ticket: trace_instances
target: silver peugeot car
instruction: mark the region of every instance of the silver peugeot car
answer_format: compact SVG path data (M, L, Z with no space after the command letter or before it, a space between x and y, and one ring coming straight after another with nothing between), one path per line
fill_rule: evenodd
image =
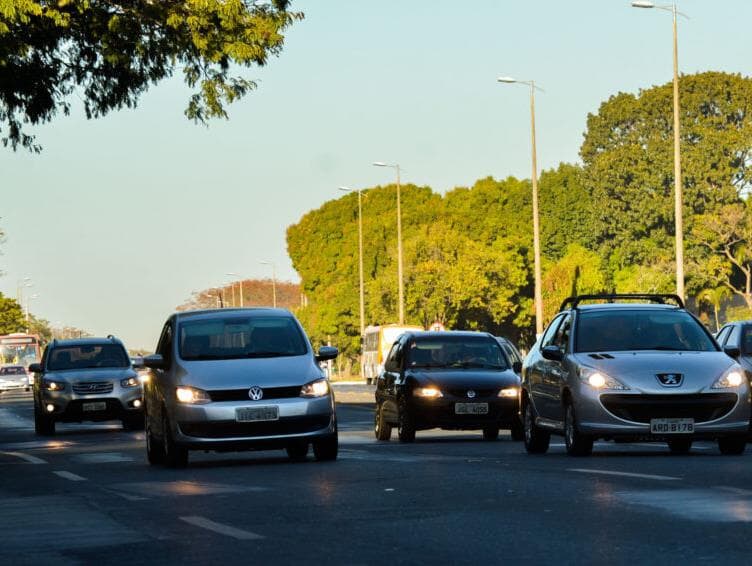
M305 460L310 444L317 460L336 460L338 448L337 424L333 392L318 362L336 358L338 349L324 346L315 354L301 325L291 313L283 309L247 308L183 312L172 315L164 325L155 354L143 359L150 371L145 383L146 443L148 461L152 464L162 463L173 468L187 466L189 450L224 451L267 449L285 449L292 460Z
M681 299L674 295L588 295L568 298L524 361L522 376L521 405L526 450L530 453L547 452L551 433L564 435L567 452L572 455L589 455L596 439L632 440L666 442L673 453L688 453L694 440L716 440L722 454L744 453L750 421L750 387L745 371L733 358L739 354L738 348L721 349L706 328L685 309Z

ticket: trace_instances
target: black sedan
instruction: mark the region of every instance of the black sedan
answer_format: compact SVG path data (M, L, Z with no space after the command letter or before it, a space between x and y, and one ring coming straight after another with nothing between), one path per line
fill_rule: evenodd
M453 331L449 332L411 332L404 334L393 344L377 383L376 393L375 434L378 440L390 440L392 427L397 427L400 442L414 442L416 431L437 428L459 430L482 430L484 439L496 440L501 428L511 429L513 438L521 440L522 430L517 416L520 380L508 363L496 339L488 333Z

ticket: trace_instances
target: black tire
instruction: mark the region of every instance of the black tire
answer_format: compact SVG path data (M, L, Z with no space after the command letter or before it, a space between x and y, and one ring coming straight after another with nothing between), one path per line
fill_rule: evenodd
M407 409L406 405L402 403L399 409L398 424L398 437L400 442L405 443L411 443L415 441L416 433L416 429Z
M317 461L333 461L337 459L338 453L338 433L335 431L332 435L319 439L313 441L313 448L314 456Z
M385 422L383 412L383 404L377 404L375 411L374 426L374 431L376 439L380 441L387 441L391 440L392 428L391 424Z
M534 410L530 402L526 402L523 409L523 439L526 451L530 454L542 454L546 453L549 447L550 439L550 433L538 427L534 422L535 417Z
M189 457L188 449L176 443L172 435L165 409L163 407L162 429L163 427L163 439L164 457L163 461L166 466L172 468L183 468L187 466Z
M515 421L510 428L511 439L514 441L524 441L524 431L523 426L519 419L515 419Z
M746 437L737 437L732 437L718 438L718 447L722 455L740 455L744 453L746 448Z
M373 379L371 378L366 378L366 381L367 385L371 385L373 381Z
M579 429L573 404L570 400L565 407L565 444L568 455L580 457L583 456L588 456L592 453L594 440L592 436L581 433Z
M691 438L675 438L667 441L668 446L671 453L679 455L687 454L690 452L693 442Z
M149 423L149 419L146 415L145 432L147 459L150 465L159 465L164 463L165 452L163 442L155 436L152 428Z
M497 441L499 434L499 426L489 426L483 428L483 439L486 441Z
M289 459L295 462L302 462L306 461L309 448L308 442L295 442L286 446L286 451Z
M143 412L138 414L125 416L122 420L123 429L126 431L139 431L145 429L145 420Z
M55 421L43 414L35 407L34 415L35 433L41 436L51 436L55 435Z

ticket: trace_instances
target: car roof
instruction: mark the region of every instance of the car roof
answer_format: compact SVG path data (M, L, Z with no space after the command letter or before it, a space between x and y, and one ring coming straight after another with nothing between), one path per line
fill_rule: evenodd
M591 310L675 310L685 310L676 305L651 303L597 303L595 304L587 304L579 305L574 309L569 309L572 310L588 311Z
M55 339L49 345L54 348L61 347L66 347L90 345L117 344L123 346L122 342L114 336L108 337L85 337L70 339Z
M745 320L740 320L728 322L723 326L726 326L736 324L748 325L752 325L752 319L747 319Z
M432 338L450 336L481 337L486 337L495 338L489 332L473 331L453 330L451 331L408 331L404 333L413 337L428 338Z
M177 320L182 320L194 318L210 318L232 316L252 315L256 316L261 315L266 316L293 317L292 313L288 309L267 307L250 307L246 308L232 308L204 309L178 312L174 315Z

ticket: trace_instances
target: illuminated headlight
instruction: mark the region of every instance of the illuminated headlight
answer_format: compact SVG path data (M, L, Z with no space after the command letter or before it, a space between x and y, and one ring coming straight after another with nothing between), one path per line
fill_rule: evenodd
M176 389L176 395L179 402L189 404L202 404L209 403L211 400L207 392L200 389L188 386L181 386Z
M136 377L130 377L120 381L122 387L126 388L135 387L139 385L140 383L139 379Z
M51 391L61 391L65 389L65 383L51 380L44 379L42 383L44 389Z
M498 397L507 398L517 398L519 391L519 387L510 387L499 390Z
M593 369L582 367L579 372L579 376L581 381L598 390L604 389L613 390L629 390L629 387L628 387L617 380L603 373Z
M300 396L305 397L321 397L327 395L329 392L329 385L326 379L321 379L309 383L305 385L301 388Z
M414 394L416 397L427 398L439 398L443 396L440 390L434 387L419 387L414 390Z
M735 366L724 373L711 387L714 389L735 388L740 386L746 380L740 367Z

